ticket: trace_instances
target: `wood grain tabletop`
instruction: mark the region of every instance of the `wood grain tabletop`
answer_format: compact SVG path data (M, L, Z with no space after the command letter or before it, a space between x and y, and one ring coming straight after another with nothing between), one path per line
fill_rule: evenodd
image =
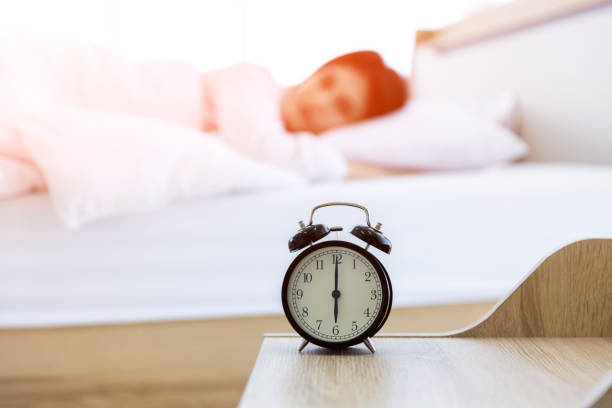
M292 336L282 337L266 337L241 402L241 407L394 407L405 406L430 407L577 407L612 367L612 338L416 338L384 336L372 338L377 351L372 355L364 345L336 352L310 345L301 353L296 352L302 339Z

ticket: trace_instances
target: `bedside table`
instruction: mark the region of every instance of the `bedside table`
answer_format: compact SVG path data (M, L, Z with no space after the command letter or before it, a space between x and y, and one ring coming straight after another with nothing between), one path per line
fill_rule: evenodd
M420 406L429 407L549 407L604 406L611 401L612 337L612 239L580 241L563 248L546 259L506 298L500 302L480 321L465 329L440 335L416 334L379 335L371 339L377 351L373 354L362 345L339 351L324 349L309 344L301 354L298 350L302 340L296 335L265 335L256 364L241 400L241 407L382 407Z
M376 336L372 339L377 351L373 355L362 345L339 351L332 351L310 345L301 353L296 352L302 339L293 335L266 335L259 356L241 402L241 407L372 407L376 406L387 407L415 406L420 407L476 407L480 406L513 407L574 407L581 403L612 367L612 338L427 338L396 336Z

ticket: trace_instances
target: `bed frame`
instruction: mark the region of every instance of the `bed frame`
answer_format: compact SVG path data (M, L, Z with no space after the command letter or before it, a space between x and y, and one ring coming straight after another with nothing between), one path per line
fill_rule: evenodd
M438 30L421 31L417 32L411 80L411 94L414 99L449 99L469 102L489 98L504 92L510 92L518 96L523 116L522 135L531 147L527 160L599 163L612 163L612 117L610 110L612 95L612 57L609 41L612 36L612 2L601 0L519 0L512 3L480 12L457 23Z

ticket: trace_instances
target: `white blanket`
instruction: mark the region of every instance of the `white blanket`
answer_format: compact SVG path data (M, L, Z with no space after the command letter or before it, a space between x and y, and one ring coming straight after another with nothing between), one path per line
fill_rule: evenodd
M194 129L165 121L130 115L72 108L59 108L40 112L15 114L1 122L6 134L12 135L16 146L21 143L26 155L13 160L13 165L30 161L39 169L56 211L65 224L70 227L77 227L85 222L111 215L157 208L169 201L189 197L216 194L239 190L258 190L299 184L304 180L295 173L252 160L233 151L219 140ZM29 166L24 166L18 177L36 188L44 183ZM14 192L17 187L7 184Z

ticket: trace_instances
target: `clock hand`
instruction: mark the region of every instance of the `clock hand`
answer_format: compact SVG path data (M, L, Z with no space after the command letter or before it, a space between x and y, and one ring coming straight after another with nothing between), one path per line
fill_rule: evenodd
M335 268L335 291L338 291L338 261L336 261Z
M336 260L335 267L335 288L333 292L332 291L332 295L334 298L334 320L336 324L337 322L338 310L338 298L340 297L340 293L338 289L338 260Z
M334 319L335 323L337 323L338 307L338 299L337 296L334 300Z

